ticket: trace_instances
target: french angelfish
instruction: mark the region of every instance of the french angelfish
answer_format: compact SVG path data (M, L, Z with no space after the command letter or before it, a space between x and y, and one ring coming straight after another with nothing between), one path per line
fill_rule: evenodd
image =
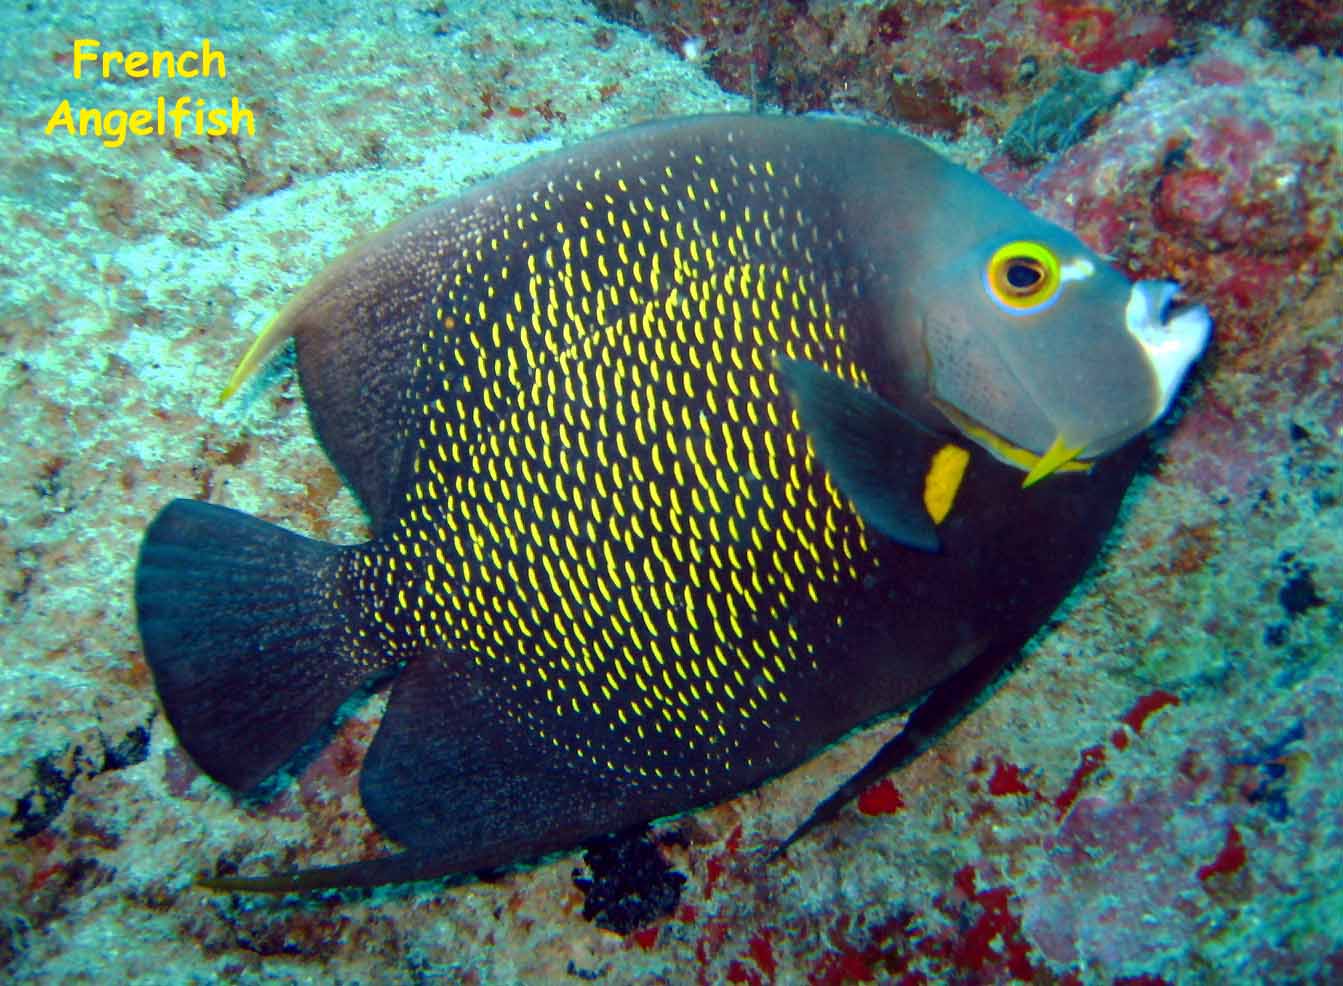
M348 547L319 542L218 505L175 499L150 523L141 548L135 587L140 634L160 699L184 749L211 778L244 792L279 770L370 678L392 677L388 706L362 766L359 789L369 818L405 852L296 874L211 880L216 887L278 891L465 874L511 864L731 795L794 766L857 725L905 706L1023 644L1092 562L1138 463L1141 441L1109 457L1162 415L1210 332L1202 307L1173 307L1174 284L1128 281L1073 237L911 139L883 129L812 119L712 116L634 127L553 153L413 215L336 260L285 308L242 360L229 392L289 336L316 435L371 517L372 540Z

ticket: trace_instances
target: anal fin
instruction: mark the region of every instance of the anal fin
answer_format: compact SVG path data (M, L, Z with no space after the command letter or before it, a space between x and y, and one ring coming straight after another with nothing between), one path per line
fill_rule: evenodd
M386 714L368 752L361 776L361 793L366 811L381 831L414 851L434 855L459 871L488 869L570 845L620 825L619 788L608 773L543 740L508 712L505 697L471 661L427 654L411 662L393 686Z
M501 695L468 660L455 655L425 654L412 660L394 683L386 712L361 768L360 789L365 811L380 831L405 846L406 852L376 859L285 874L207 879L203 884L212 889L278 893L401 882L476 873L514 865L624 827L643 818L638 801L606 771L540 739L507 712Z
M197 885L205 889L223 892L283 894L370 887L441 878L462 872L451 866L450 862L432 854L402 852L374 859L289 872L254 876L216 876L197 881Z

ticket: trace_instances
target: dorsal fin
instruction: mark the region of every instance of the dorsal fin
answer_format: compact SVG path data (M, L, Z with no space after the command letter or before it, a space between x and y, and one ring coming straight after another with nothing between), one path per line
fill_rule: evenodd
M227 399L269 354L289 337L295 338L300 379L316 433L332 459L370 515L375 535L383 528L396 492L407 438L399 430L401 401L410 381L417 349L410 340L419 329L424 307L451 261L447 258L462 232L457 206L439 202L361 242L325 268L284 307L248 349L221 396Z

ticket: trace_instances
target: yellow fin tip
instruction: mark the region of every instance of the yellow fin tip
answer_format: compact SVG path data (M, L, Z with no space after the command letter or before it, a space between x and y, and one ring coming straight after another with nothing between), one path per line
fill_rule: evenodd
M1070 445L1060 433L1041 457L1035 462L1022 483L1022 488L1028 488L1071 462L1083 451L1083 447Z

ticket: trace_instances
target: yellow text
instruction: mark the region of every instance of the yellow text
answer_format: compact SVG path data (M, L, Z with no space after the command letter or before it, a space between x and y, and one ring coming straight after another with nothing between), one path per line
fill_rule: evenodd
M64 129L68 134L84 136L91 132L102 138L105 145L112 148L121 147L128 134L142 136L171 134L180 139L184 133L200 136L238 136L244 126L248 136L255 136L255 123L252 111L241 105L236 97L232 98L230 108L207 107L203 99L181 96L170 106L166 97L158 97L154 108L100 110L95 108L73 109L68 99L63 100L50 117L44 129L48 136L58 129Z
M203 39L199 51L191 50L176 52L164 50L123 52L115 49L101 50L101 43L94 39L77 39L74 43L72 63L74 78L81 79L86 64L98 66L102 78L110 78L118 72L129 78L140 78L180 77L191 78L216 76L223 79L227 73L225 59L222 52L212 47L208 39Z

